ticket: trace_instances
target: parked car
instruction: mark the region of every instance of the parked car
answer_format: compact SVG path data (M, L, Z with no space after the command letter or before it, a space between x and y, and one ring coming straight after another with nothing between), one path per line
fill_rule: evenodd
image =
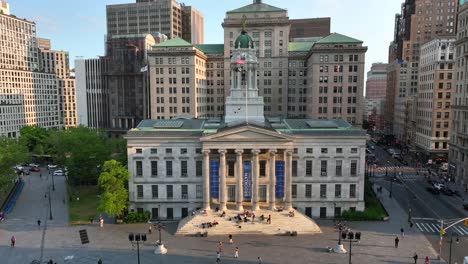
M435 182L433 185L433 187L439 190L439 191L444 189L445 187L443 183Z
M56 170L55 172L54 170L53 176L64 176L64 172L61 170Z
M52 169L53 169L57 168L57 165L53 164L48 164L47 166L49 170Z
M17 165L13 168L17 171L21 171L24 170L24 167L21 165Z
M28 166L31 167L38 167L41 165L34 163L29 163Z
M393 155L395 152L395 150L391 148L386 151L391 155Z
M32 172L40 172L40 168L36 166L34 166L30 168L29 171Z
M435 188L436 187L428 187L425 189L433 194L437 195L440 194L440 190Z

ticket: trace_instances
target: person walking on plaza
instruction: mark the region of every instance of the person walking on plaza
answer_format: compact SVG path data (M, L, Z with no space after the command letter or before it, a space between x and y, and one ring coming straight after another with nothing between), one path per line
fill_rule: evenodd
M426 256L425 260L425 264L430 264L430 260L429 256Z
M417 264L418 256L416 252L415 252L413 257L414 261L414 264Z
M404 229L402 226L400 230L401 232L401 236L404 237Z
M220 240L219 242L219 251L221 254L222 250L223 244Z
M42 178L42 173L40 173L40 178Z
M16 239L13 235L11 238L11 247L15 247Z
M258 264L262 264L262 258L260 257L256 258L258 259Z
M396 236L395 241L395 248L398 248L399 240L398 236Z
M148 228L148 233L151 234L152 232L152 227L150 224Z
M100 216L100 226L102 229L104 222L104 220L102 216Z
M267 220L267 224L271 224L271 215L269 215Z
M103 264L101 257L100 259L99 257L98 264Z
M37 221L38 226L42 225L41 224L41 220L39 218Z
M221 256L219 251L217 251L216 254L216 263L221 263Z
M238 258L239 256L239 250L237 246L235 250L234 258Z
M228 237L229 239L229 243L232 244L233 244L233 235L231 234L230 233Z

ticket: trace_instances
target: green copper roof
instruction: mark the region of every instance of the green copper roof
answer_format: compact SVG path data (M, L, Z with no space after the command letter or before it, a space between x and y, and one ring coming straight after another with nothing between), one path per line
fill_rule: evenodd
M332 34L317 41L318 44L335 43L362 43L363 41L346 36L338 33L332 33Z
M259 4L252 4L236 9L226 12L229 13L241 13L260 12L282 12L287 10L283 9L266 4L262 3Z
M161 43L156 44L155 47L191 47L194 46L190 43L181 38L177 37Z
M208 54L220 54L224 53L224 44L195 44L195 47L202 51L203 53Z
M242 34L236 39L234 44L235 48L254 48L254 46L252 38L244 31L242 31Z
M310 51L311 47L316 43L314 42L289 42L288 47L288 51L291 52L306 52Z

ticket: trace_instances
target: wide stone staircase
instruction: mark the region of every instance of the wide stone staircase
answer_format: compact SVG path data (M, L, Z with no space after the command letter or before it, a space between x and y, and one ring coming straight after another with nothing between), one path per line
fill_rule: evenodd
M221 218L222 212L220 211L216 212L212 210L205 213L198 211L193 215L182 219L179 223L176 235L203 235L206 231L208 235L247 234L281 235L312 234L321 233L321 230L314 220L297 211L294 212L294 217L289 217L288 211L276 212L278 211L263 210L255 211L255 219L252 223L252 217L248 217L248 222L238 221L233 218L238 215L239 211L233 210L229 210L225 211L225 216ZM202 223L209 223L218 222L218 225L208 228L203 228ZM271 224L267 224L267 218L271 214ZM261 222L260 217L263 213L265 219Z

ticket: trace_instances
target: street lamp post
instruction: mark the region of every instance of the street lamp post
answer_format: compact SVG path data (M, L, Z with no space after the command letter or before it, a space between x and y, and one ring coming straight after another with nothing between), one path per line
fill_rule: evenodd
M453 235L454 234L452 231L451 236L450 242L449 253L449 264L451 264L452 252ZM459 242L459 238L457 234L456 240L455 240L458 245Z
M352 264L352 243L355 243L360 241L361 237L361 232L355 232L357 233L350 232L344 233L342 233L342 238L343 240L348 239L349 241L349 264Z
M146 242L147 239L146 234L142 233L130 233L128 237L130 242L131 242L133 246L133 244L136 243L137 247L137 254L138 264L140 264L140 257L139 244L141 240L141 244L142 243Z
M54 177L54 173L52 173L52 190L55 191L55 186Z
M165 248L163 243L162 240L161 230L163 229L164 225L160 223L159 219L158 222L153 226L158 230L159 234L159 239L157 245L156 243L156 248L154 253L157 254L161 254L159 255L165 254L167 253L167 249Z
M344 248L343 244L341 243L342 235L347 233L343 232L344 228L345 230L345 225L341 223L339 223L338 225L339 233L338 231L339 236L338 243L335 248L334 251L336 253L345 253L347 252ZM346 236L345 234L344 239Z
M50 185L48 189L49 195L48 193L49 203L49 220L53 220L52 211L51 206L52 208L51 203L51 193L50 188L51 190Z

